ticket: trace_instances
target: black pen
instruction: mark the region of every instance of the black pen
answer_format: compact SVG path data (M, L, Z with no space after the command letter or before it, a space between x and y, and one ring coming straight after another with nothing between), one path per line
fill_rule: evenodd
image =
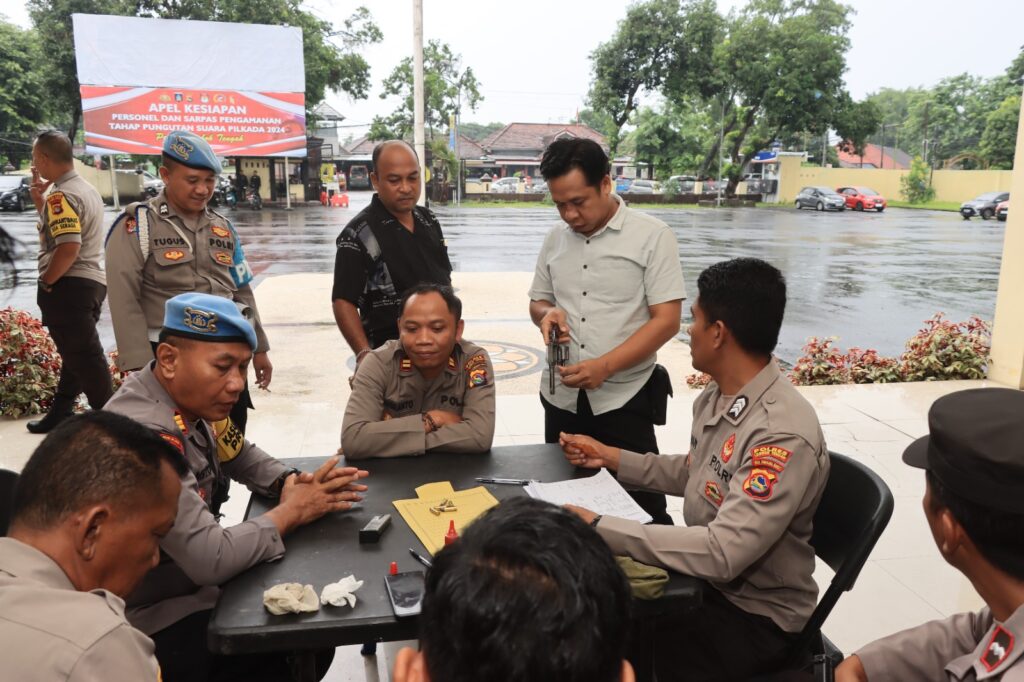
M414 558L428 569L432 567L432 562L421 555L412 548L409 548L409 552Z
M477 476L476 481L481 483L498 484L517 485L524 486L529 484L532 480L522 479L498 478L478 477Z

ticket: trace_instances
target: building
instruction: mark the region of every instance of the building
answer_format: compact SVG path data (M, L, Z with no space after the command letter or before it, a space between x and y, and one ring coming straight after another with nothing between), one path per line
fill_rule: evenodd
M837 146L840 168L863 168L868 169L875 168L879 169L883 168L888 169L905 170L910 167L911 157L905 152L897 148L866 143L863 156L848 152Z
M519 172L523 176L538 177L541 156L548 145L555 140L565 138L589 138L599 143L608 152L608 146L604 136L588 126L573 124L511 123L489 135L477 144L467 139L469 144L463 145L462 140L465 136L460 136L460 158L465 159L467 169L472 168L471 174L477 170L501 177L512 176ZM472 158L464 154L475 154L477 149L483 151L479 157Z

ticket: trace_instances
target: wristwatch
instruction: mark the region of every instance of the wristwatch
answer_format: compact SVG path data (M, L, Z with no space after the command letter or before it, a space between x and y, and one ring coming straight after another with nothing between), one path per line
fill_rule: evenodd
M290 468L279 476L269 487L270 492L278 497L280 497L283 487L287 478L293 474L300 474L301 470L294 468Z
M589 524L591 527L596 529L600 520L602 519L602 515L599 514L594 517Z

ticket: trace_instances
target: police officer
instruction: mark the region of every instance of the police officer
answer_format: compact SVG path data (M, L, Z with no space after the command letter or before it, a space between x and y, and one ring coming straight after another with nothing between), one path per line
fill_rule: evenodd
M370 176L375 192L370 204L350 221L338 237L332 296L334 316L341 332L359 362L373 349L399 336L396 323L400 312L400 296L409 288L421 282L450 285L452 269L440 224L431 211L416 205L420 195L420 163L413 149L400 139L383 142L374 148L372 159L374 169Z
M690 454L658 457L611 448L585 436L562 434L561 442L569 461L579 466L617 470L620 482L684 497L685 527L655 527L572 508L601 534L615 553L707 580L711 584L697 613L671 614L653 622L654 664L658 680L738 680L773 671L791 654L791 645L816 606L815 555L810 542L813 518L829 474L828 453L815 411L781 372L773 354L785 308L785 283L780 271L761 260L744 258L718 263L700 274L690 333L693 366L714 379L694 402Z
M16 489L10 533L0 541L0 666L3 679L17 682L120 680L157 681L160 677L153 642L126 621L124 598L157 562L159 538L169 532L174 522L180 492L179 473L185 469L179 455L151 431L122 416L96 410L64 421L44 439L23 468Z
M962 613L900 632L865 646L840 665L835 674L837 682L865 681L876 682L993 681L1007 682L1024 680L1024 500L1024 458L1020 455L1024 436L1024 392L1001 388L984 388L956 392L938 399L929 410L929 434L913 442L902 455L908 465L927 470L923 509L941 556L973 584L988 606L976 613Z
M32 150L34 179L31 192L39 215L39 272L37 301L46 325L62 359L60 378L50 411L42 420L28 422L27 427L31 433L45 433L71 415L78 395L84 391L93 409L101 409L113 392L109 368L96 328L106 293L106 279L101 265L103 233L103 204L99 193L74 171L71 141L59 131L45 131L37 137Z
M250 283L253 275L243 253L240 238L229 220L206 207L216 186L221 165L209 144L199 136L186 131L174 131L164 140L161 174L165 189L149 201L130 205L115 221L107 236L106 262L111 314L118 351L118 366L123 370L139 370L153 359L157 339L163 320L165 302L177 294L194 291L217 295L233 301L253 322L259 342L252 360L258 386L268 388L272 375L272 365L268 356L269 344L262 327ZM252 406L247 387L231 414L232 420L244 434L247 409Z
M283 660L273 657L212 657L205 645L206 627L220 584L259 562L280 558L286 549L281 538L289 532L330 512L348 509L366 487L355 482L367 473L353 468L335 468L338 458L330 458L316 473L300 475L246 440L227 416L242 389L248 364L257 344L256 333L232 301L215 295L192 293L168 299L155 362L129 376L105 408L132 418L151 428L181 453L190 469L183 475L179 509L173 529L161 540L162 560L128 599L130 621L154 639L165 680L205 680L212 670L233 669L238 679L284 679ZM210 509L226 476L243 483L256 492L281 498L279 505L264 515L227 528L221 527Z
M401 302L400 340L393 340L367 355L358 367L343 422L342 445L347 459L421 454L434 450L453 452L482 453L490 450L495 426L495 393L493 369L487 351L462 339L461 302L450 287L436 284L421 284L407 291Z

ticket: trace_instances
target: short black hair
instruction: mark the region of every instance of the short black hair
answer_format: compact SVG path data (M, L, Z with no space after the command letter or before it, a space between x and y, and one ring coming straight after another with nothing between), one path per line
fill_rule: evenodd
M604 177L608 176L611 168L609 159L603 148L595 141L585 138L566 138L553 141L544 151L540 165L540 171L545 181L564 176L574 169L579 169L583 174L589 186L598 187Z
M45 130L37 135L35 141L35 145L39 148L52 160L59 163L73 163L73 157L72 143L66 134L57 130Z
M376 173L379 158L382 152L388 147L396 145L404 146L410 150L418 162L419 158L414 147L404 140L398 139L394 139L381 142L375 146L372 152L371 161L372 166L371 170Z
M421 282L411 287L404 292L400 301L399 310L399 317L404 314L404 310L409 299L414 295L430 293L438 293L444 300L448 309L453 315L456 323L461 320L462 310L462 303L451 286L433 283Z
M931 470L926 470L926 480L933 496L941 506L949 510L963 528L980 553L994 566L1019 581L1024 581L1024 515L1005 512L988 507L964 498L943 485Z
M66 420L46 436L25 464L15 487L12 522L38 529L52 528L69 514L90 505L106 501L122 504L141 498L151 499L159 496L161 483L161 462L166 461L180 477L187 471L182 455L150 429L122 415L103 411L91 411Z
M525 496L506 500L468 527L458 541L440 550L428 572L420 622L420 640L430 678L447 682L486 680L493 682L533 682L539 680L566 682L612 682L620 677L629 628L630 588L612 553L597 533L573 514L557 506Z
M786 305L786 282L781 272L769 263L756 258L737 258L711 265L700 274L697 282L699 297L697 302L710 324L721 320L742 348L750 354L771 354L776 347Z

